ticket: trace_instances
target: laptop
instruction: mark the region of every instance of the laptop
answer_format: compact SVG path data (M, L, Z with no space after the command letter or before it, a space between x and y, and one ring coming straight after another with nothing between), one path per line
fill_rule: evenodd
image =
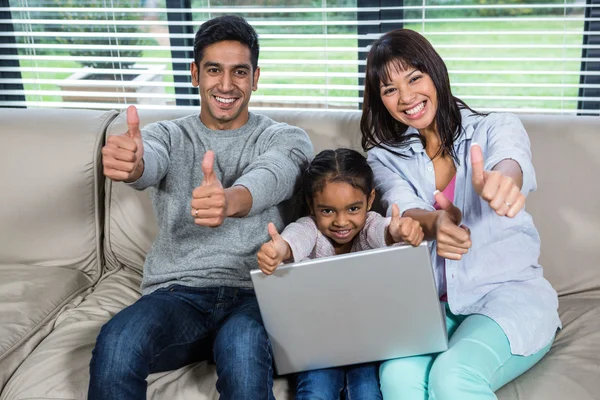
M427 243L423 242L420 246L395 246L282 265L269 277L258 270L250 271L263 321L270 339L277 373L281 375L309 370L348 365L444 351L447 347L445 316L438 297Z

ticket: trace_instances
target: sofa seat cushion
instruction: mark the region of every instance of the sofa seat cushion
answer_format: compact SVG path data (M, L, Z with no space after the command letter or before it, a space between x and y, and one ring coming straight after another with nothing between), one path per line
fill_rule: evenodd
M83 302L76 307L65 310L59 315L54 324L54 330L48 335L22 364L9 381L1 395L0 400L33 399L86 399L89 380L89 363L96 338L103 324L123 308L131 304L140 297L141 275L132 269L119 269L108 275L98 283L93 292L87 296ZM218 399L215 387L216 379L215 367L207 362L202 362L187 366L175 371L153 374L149 377L148 398L157 400L168 399ZM275 394L277 399L285 399L288 388L287 379L278 378L275 384Z
M85 399L89 380L89 362L96 337L102 325L117 312L139 298L140 274L132 269L119 269L102 280L91 294L77 307L63 311L56 320L54 330L33 352L16 372L2 393L0 400L35 399ZM595 399L600 390L600 353L597 348L600 341L600 292L560 297L560 314L564 327L557 335L555 343L547 356L523 376L503 387L498 393L499 399L556 400L570 398L581 400ZM215 388L216 376L214 365L203 361L173 371L149 375L148 399L217 399L218 395ZM287 379L280 377L275 380L275 396L279 399L292 398Z
M85 273L68 268L31 266L16 264L0 264L0 389L7 381L11 375L41 340L48 335L60 310L77 303L76 296L90 286L91 280Z
M532 399L555 400L573 399L582 400L589 400L598 399L600 388L600 292L591 292L586 294L563 296L559 298L559 312L564 328L558 332L554 343L549 353L535 366L531 370L499 390L497 394L500 400L528 400Z

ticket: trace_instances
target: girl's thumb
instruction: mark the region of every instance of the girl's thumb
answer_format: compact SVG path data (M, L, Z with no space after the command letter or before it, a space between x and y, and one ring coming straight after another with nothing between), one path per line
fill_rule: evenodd
M276 241L281 238L278 232L277 229L273 223L269 223L268 226L268 232L270 236L273 241Z
M393 204L392 205L392 209L391 218L394 220L396 220L400 218L400 213L399 206L395 203Z

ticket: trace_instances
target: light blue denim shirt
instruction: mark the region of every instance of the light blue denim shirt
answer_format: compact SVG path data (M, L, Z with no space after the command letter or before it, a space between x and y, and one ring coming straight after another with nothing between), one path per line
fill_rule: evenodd
M460 261L444 260L436 254L435 242L431 242L431 253L438 290L441 295L445 286L451 311L455 314L483 314L496 321L508 337L513 354L526 356L534 353L548 344L561 324L557 311L558 301L556 292L544 277L542 268L538 263L540 251L540 238L530 215L523 209L513 218L497 216L486 201L477 196L471 182L470 144L476 142L482 147L486 170L490 170L501 160L512 159L518 162L523 172L522 194L526 195L536 189L536 180L531 158L529 138L518 117L512 114L494 113L484 116L475 115L468 110L462 110L462 133L454 145L459 162L457 166L454 203L463 213L463 223L471 229L472 248ZM384 149L374 148L368 152L368 161L374 171L376 187L381 196L383 205L391 216L391 204L397 203L402 213L412 208L434 211L435 174L432 162L421 143L414 143L404 148L393 148L396 152L406 154L410 158L402 158ZM417 133L412 127L407 133Z

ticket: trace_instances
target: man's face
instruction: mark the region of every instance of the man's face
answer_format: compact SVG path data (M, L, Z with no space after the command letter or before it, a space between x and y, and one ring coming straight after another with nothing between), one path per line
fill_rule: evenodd
M245 45L236 41L221 41L206 47L203 52L203 57L199 63L199 70L194 61L191 65L192 84L199 87L201 102L201 110L200 117L205 126L214 130L231 130L241 128L248 121L248 104L251 96L251 92L256 90L261 69L252 70L250 49Z

